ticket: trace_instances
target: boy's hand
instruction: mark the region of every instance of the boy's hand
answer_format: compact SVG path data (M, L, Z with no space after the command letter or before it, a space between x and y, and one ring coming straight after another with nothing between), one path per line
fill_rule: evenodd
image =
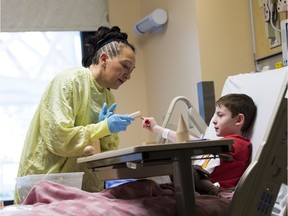
M206 170L201 167L202 166L197 165L193 165L194 170L195 168L195 172L196 172L200 175L201 179L207 179L210 175L210 173Z

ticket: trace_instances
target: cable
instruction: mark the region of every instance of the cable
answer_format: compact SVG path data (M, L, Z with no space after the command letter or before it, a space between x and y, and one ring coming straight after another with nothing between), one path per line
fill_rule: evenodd
M273 21L274 19L274 17L277 22L277 11L275 7L274 8L274 3L271 3L271 0L268 0L268 8L270 12L270 23L273 29L278 32L280 32L282 31L275 26ZM272 15L275 15L275 18L274 16Z

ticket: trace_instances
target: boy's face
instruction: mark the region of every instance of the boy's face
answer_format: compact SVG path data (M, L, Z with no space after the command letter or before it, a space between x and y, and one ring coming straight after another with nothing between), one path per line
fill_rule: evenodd
M216 107L213 119L214 128L217 136L223 137L228 135L235 134L241 134L241 127L239 127L238 116L238 115L233 118L232 119L232 114L230 110L226 107L222 105L220 106L216 106Z

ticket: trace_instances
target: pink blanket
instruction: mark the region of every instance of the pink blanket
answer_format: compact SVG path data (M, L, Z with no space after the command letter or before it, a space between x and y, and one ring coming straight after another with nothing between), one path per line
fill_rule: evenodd
M157 185L154 181L145 179L127 183L113 188L107 189L98 193L89 193L78 189L57 184L47 181L42 181L33 187L21 207L17 211L3 212L5 216L19 215L24 216L38 216L47 215L60 216L67 215L71 216L75 215L88 216L128 216L132 215L143 216L176 216L176 208L174 196L174 187L167 185ZM196 207L197 215L214 216L222 216L227 215L227 211L229 206L229 200L215 196L203 195L196 195Z

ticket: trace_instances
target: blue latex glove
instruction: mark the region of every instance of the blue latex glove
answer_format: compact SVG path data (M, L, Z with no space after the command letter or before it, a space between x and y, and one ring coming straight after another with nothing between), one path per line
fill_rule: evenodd
M117 105L116 103L112 104L110 108L108 109L107 103L105 101L102 108L102 109L99 114L98 118L98 122L100 122L104 120L114 114L114 110L115 110Z
M111 133L116 133L122 131L126 131L127 126L131 124L132 123L130 122L135 120L135 118L127 114L125 115L115 114L107 118L107 121L109 129Z

